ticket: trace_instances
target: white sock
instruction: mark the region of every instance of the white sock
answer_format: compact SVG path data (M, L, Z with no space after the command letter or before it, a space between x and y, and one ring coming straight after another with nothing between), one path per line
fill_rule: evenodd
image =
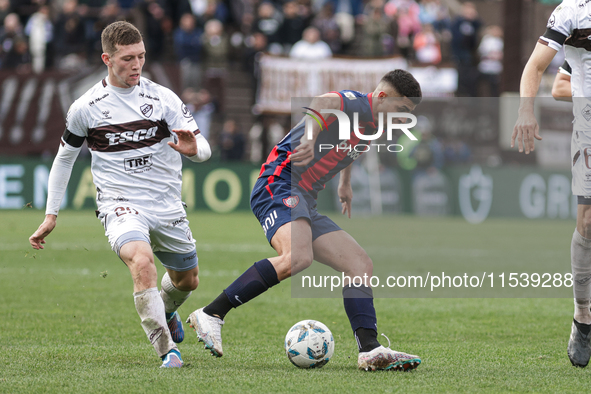
M164 304L158 293L158 289L155 287L134 293L134 300L137 312L140 317L142 326L148 338L154 347L159 357L163 357L172 349L179 350L173 341L165 319Z
M573 277L573 289L575 301L575 320L580 323L587 324L591 324L591 314L590 310L591 302L591 240L584 237L575 229L571 245L571 265Z
M164 303L165 311L168 314L175 312L184 302L188 299L192 292L190 291L183 291L176 288L172 282L169 276L168 272L166 272L163 277L161 283L161 290L160 294Z

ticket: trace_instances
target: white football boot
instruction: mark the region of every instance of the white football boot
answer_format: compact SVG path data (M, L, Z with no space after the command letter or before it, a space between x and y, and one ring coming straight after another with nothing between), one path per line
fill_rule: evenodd
M380 346L368 352L360 352L358 358L358 365L359 369L367 371L386 370L392 370L409 371L417 368L420 364L421 360L418 356L396 351L380 345Z
M223 357L221 330L224 323L223 319L211 316L203 312L203 307L190 314L186 322L195 330L199 341L204 343L206 349L209 349L212 355L218 357Z

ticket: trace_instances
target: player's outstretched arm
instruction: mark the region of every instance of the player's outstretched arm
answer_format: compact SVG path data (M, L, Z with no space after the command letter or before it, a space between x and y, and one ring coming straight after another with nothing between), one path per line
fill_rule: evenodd
M45 244L45 237L50 234L56 225L57 214L59 213L61 203L65 195L73 166L81 148L72 146L62 140L58 151L49 174L46 210L46 215L44 221L28 240L34 249L44 249L43 244Z
M202 162L208 160L211 155L211 149L206 139L199 134L195 135L192 131L179 129L174 129L173 132L178 136L178 143L168 142L168 145L178 152L184 155L194 162Z
M519 151L528 154L535 149L534 139L542 140L542 138L539 134L539 126L534 115L534 100L537 94L543 74L558 51L538 42L523 72L520 87L520 94L521 98L519 110L519 115L515 125L511 140L511 147L515 147L515 141L517 140Z
M311 162L314 158L314 148L317 136L321 131L321 126L314 121L312 129L312 136L311 140L305 132L302 137L299 144L291 155L289 160L296 166L305 166ZM317 112L319 112L324 109L341 109L341 97L336 93L327 93L323 95L315 97L312 101L310 108ZM309 114L316 116L313 112Z
M342 170L340 174L338 189L338 194L342 207L342 215L347 214L349 219L351 216L351 205L353 194L350 179L351 181L351 175L352 165L350 165Z
M29 239L31 246L35 249L39 250L44 248L42 244L45 244L45 237L50 234L55 227L56 223L57 216L52 214L47 214L44 220L37 230L33 233Z

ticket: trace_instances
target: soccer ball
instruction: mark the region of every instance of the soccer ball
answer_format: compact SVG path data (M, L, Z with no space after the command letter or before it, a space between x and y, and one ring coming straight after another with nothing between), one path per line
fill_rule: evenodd
M297 323L290 328L285 339L285 351L291 363L300 368L317 368L321 367L327 363L333 355L335 343L331 332L323 323L313 320L304 320Z

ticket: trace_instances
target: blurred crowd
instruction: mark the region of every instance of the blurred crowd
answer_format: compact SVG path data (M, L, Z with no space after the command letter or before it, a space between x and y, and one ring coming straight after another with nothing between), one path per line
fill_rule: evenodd
M176 62L181 64L185 86L199 87L204 71L212 69L223 69L230 62L239 62L255 73L256 53L263 52L311 60L340 55L362 57L403 56L413 63L426 65L455 64L462 79L458 90L461 95L475 96L475 81L480 79L486 82L492 92L498 91L498 76L502 70L503 36L499 26L484 27L474 3L451 1L458 5L454 13L444 0L135 0L0 0L0 67L24 72L33 71L37 73L49 68L79 69L81 65L100 63L100 33L106 25L116 20L125 19L137 25L144 35L149 61Z
M100 35L103 28L113 21L124 19L134 23L142 32L146 45L148 62L175 62L180 66L184 100L189 104L201 128L208 134L212 116L218 109L223 97L211 97L212 82L224 77L230 64L240 68L251 76L255 93L258 80L258 60L263 52L311 61L338 55L361 57L403 56L413 65L444 65L458 68L458 96L498 96L503 52L503 32L499 26L484 26L473 3L452 0L83 0L0 0L0 69L26 73L55 69L69 71L100 64ZM244 149L248 146L250 155L255 159L281 134L277 132L268 137L269 120L259 120L249 130L240 130L235 120L221 121L223 131L218 132L215 139L225 160L246 159ZM266 142L254 141L252 135L265 129ZM289 129L289 125L284 125L281 130Z

